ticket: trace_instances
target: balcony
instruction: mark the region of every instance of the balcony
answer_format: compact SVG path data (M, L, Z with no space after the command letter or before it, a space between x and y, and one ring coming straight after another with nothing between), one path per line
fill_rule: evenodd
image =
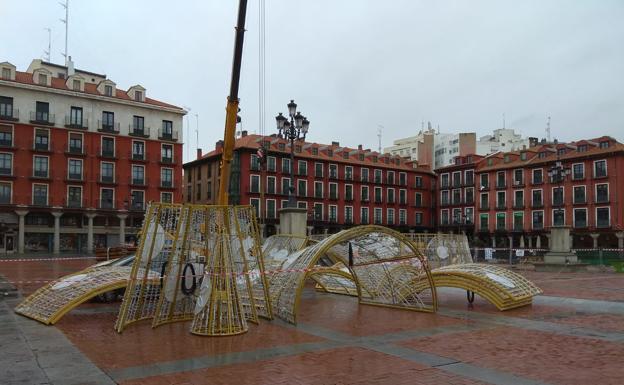
M496 210L506 210L506 204L504 203L497 203L496 208Z
M165 164L173 164L173 158L171 157L161 157L160 159L160 163Z
M525 186L523 178L522 180L514 180L513 183L513 187L515 188L519 187L523 187Z
M461 186L461 182L458 180L453 180L452 184L453 188L460 188Z
M585 180L585 175L583 174L573 174L572 176L572 180L575 181L580 181ZM584 227L586 227L585 225Z
M9 195L0 195L0 205L10 205L11 203L11 196Z
M535 179L532 181L532 185L539 185L543 184L543 179L539 178L541 179Z
M78 199L65 199L64 202L64 207L69 208L81 208L83 207L82 202L82 200Z
M30 114L30 123L35 124L42 125L46 125L53 126L55 123L55 115L53 114L49 114L48 112L36 111L31 111Z
M66 181L71 182L84 182L82 173L73 173L69 172L67 176Z
M147 158L145 154L144 153L140 153L128 152L128 159L130 159L134 161L143 161L143 162L147 161Z
M0 167L0 177L12 177L16 176L17 172L10 167Z
M80 147L70 146L65 153L66 155L81 156L86 156L86 150L84 147Z
M69 115L65 115L65 127L67 128L78 129L82 129L87 130L88 128L88 119L79 119L73 118Z
M11 137L7 138L9 139L0 139L0 148L6 149L7 148L11 149L14 148L13 142L13 138Z
M146 186L147 184L147 180L146 178L142 178L130 177L129 180L129 185L134 186Z
M604 229L612 227L609 221L603 220L598 219L596 223L596 228Z
M351 195L346 195L344 199L346 201L353 201L353 196Z
M471 197L467 197L464 202L466 205L470 205L474 204L474 198Z
M99 184L116 184L115 179L116 178L112 175L103 175L99 174L97 178Z
M475 184L474 179L469 179L465 181L463 185L465 187L473 187Z
M173 183L173 181L169 180L161 180L160 187L163 188L174 188ZM272 192L268 191L267 192L267 193L272 194L274 194L274 188Z
M443 200L440 202L440 206L449 206L450 204L451 203L447 200Z
M552 206L555 207L562 207L564 204L563 200L559 199L556 199L552 201Z
M523 210L525 207L524 203L514 203L513 208L514 209L519 210Z
M298 170L297 174L295 175L300 176L307 176L307 170L303 169L305 170Z
M605 194L605 196L597 195L595 199L595 203L598 204L605 204L609 203L609 196Z
M103 158L116 159L116 156L114 150L108 149L100 149L98 152L99 157Z
M98 126L97 131L103 133L115 134L119 134L120 130L120 123L115 123L103 122L99 120L98 121Z
M98 201L98 208L101 209L115 209L115 202L111 199L102 199Z
M532 207L533 209L537 209L545 207L544 206L543 202L541 201L537 202L532 202L531 208Z
M532 225L532 229L535 230L542 230L544 229L543 222L533 222Z
M490 188L489 183L485 183L487 184L483 184L480 186L480 190L482 191L491 189Z
M145 206L143 201L132 201L129 209L132 211L143 211Z
M36 141L32 143L32 150L38 152L45 152L47 153L52 152L52 148L51 143L47 143L37 142Z
M150 135L150 127L146 127L138 126L130 123L129 128L129 135L132 136L137 137L148 138Z
M573 202L574 205L583 205L587 204L587 200L584 198L580 199L580 198L578 199L574 199Z
M178 141L178 133L175 131L166 131L161 128L161 129L158 130L158 140L174 141Z
M34 170L30 170L29 174L31 178L40 179L49 179L51 178L50 174L49 169L32 169Z
M19 109L11 108L7 108L4 110L0 110L0 120L5 121L15 122L19 121ZM10 106L12 105L7 105Z
M37 206L44 207L49 205L48 202L48 196L37 195L32 197L32 204L33 206Z
M330 171L329 176L330 179L338 179L338 175L336 171Z
M482 204L479 206L479 210L484 211L488 211L489 209L489 204Z
M496 189L505 189L507 188L507 184L503 182L504 183L500 183L500 182L496 184Z

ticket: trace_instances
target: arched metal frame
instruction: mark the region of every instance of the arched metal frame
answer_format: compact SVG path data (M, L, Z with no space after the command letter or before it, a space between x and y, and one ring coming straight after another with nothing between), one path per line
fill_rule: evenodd
M270 282L274 314L290 323L296 324L296 319L306 278L318 271L316 265L320 258L329 253L340 257L346 267L348 262L344 259L345 251L349 241L354 243L354 266L348 266L349 272L354 281L360 303L429 312L437 311L436 292L426 259L418 249L406 238L398 232L382 226L370 225L355 227L335 234L289 256L292 262L284 266L285 270L274 275ZM397 285L414 279L418 280L423 286L419 292L411 291L408 297L402 297ZM404 270L397 276L393 276L392 269L399 264L409 264L413 269ZM406 280L405 274L409 274L410 279ZM429 289L429 293L425 293L425 289Z
M70 311L86 301L99 295L113 290L125 288L132 268L124 266L103 266L96 268L89 268L57 279L36 290L15 308L15 312L48 325L54 324ZM159 275L154 272L147 272L148 284L157 287L159 283Z

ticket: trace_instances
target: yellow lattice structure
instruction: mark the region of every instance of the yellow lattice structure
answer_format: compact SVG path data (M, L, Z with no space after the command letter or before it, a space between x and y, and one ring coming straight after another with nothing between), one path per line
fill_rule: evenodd
M437 266L431 272L435 287L449 287L460 288L479 295L489 301L502 311L511 309L531 304L533 296L543 293L541 289L521 275L507 269L493 265L472 263L472 259L465 235L433 234L410 234L410 242L424 252L431 266ZM314 275L318 290L333 293L357 296L356 283L350 275L342 275L342 279L338 280L332 274L325 276L322 271ZM419 292L428 287L420 280L413 280L409 282L403 282L402 289L404 293ZM402 265L397 269L404 269L406 265Z
M258 322L258 317L272 319L272 314L259 239L259 233L252 206L177 205L153 203L148 206L141 238L130 279L116 324L116 330L120 332L130 323L150 318L154 327L171 322L192 320L191 333L203 335L233 335L247 331L247 321ZM145 285L145 271L140 269L147 266L163 275L157 293L151 285Z
M435 288L427 263L423 255L405 238L399 233L385 227L372 225L355 227L335 234L290 255L280 271L273 276L270 282L270 288L274 314L287 322L295 324L301 295L306 278L323 276L323 272L336 277L353 279L360 303L381 306L385 306L429 312L435 311L437 307ZM339 269L319 268L316 263L328 253L341 257L343 266L348 266L349 275ZM406 282L419 281L420 292L400 290ZM346 257L350 243L353 250L353 264L349 266ZM400 263L409 264L412 268L401 271L394 269Z
M54 324L68 312L81 304L98 295L109 291L123 288L127 286L131 271L131 267L119 266L103 266L93 269L89 268L60 278L51 282L40 288L28 297L15 308L15 312L46 324ZM152 272L147 272L147 284L158 290L159 284L159 274Z

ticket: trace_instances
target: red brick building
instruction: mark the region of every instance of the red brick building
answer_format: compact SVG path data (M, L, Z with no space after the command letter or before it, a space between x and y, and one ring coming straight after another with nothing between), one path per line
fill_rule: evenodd
M416 163L397 156L385 155L366 149L345 147L336 142L329 145L307 142L295 142L295 165L290 164L290 145L288 141L274 136L248 135L245 131L236 141L230 188L230 202L234 204L252 204L262 211L261 219L266 225L266 235L276 232L278 224L278 210L287 204L290 179L290 167L294 167L297 205L308 210L308 228L311 233L335 232L347 226L376 223L395 228L401 231L421 231L433 229L432 209L435 205L431 192L435 185L435 175L429 171L416 167ZM219 181L218 169L223 144L219 141L215 150L184 165L185 201L206 204L215 203ZM262 170L256 154L261 145L267 149L266 170ZM261 203L261 187L264 191L264 201Z
M542 144L519 151L493 154L485 157L473 156L457 157L454 165L436 170L438 177L439 201L437 212L440 230L463 230L485 245L504 247L509 245L531 247L548 245L547 236L552 225L570 225L574 247L621 246L624 235L624 180L617 177L624 170L624 145L609 136L567 143ZM550 182L549 170L558 159L571 172L562 185Z
M149 201L180 201L182 197L180 186L182 170L182 118L186 111L181 108L146 97L146 89L137 85L126 91L117 88L114 82L102 75L48 63L35 59L26 72L16 71L15 66L5 62L0 64L0 251L91 251L94 245L109 246L132 240L143 219L145 203Z

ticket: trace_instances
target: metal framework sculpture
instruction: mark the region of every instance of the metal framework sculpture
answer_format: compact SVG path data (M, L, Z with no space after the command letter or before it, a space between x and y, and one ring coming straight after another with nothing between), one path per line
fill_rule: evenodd
M90 268L65 276L53 281L38 289L15 308L15 312L48 325L54 324L67 313L79 305L100 294L110 291L126 287L132 267L120 266L103 266L95 269ZM158 290L160 278L159 273L148 271L140 271L141 275L145 275L147 279L146 284L151 286Z
M348 277L337 269L320 269L315 265L327 252L341 257L343 265L347 266L354 283L360 303L431 312L437 310L436 293L426 259L413 244L399 233L385 227L371 225L355 227L335 234L288 256L282 270L274 275L270 282L270 288L274 314L287 322L295 324L302 290L307 277L320 274L324 271L335 276ZM350 242L353 248L353 264L349 267L346 257ZM405 286L412 281L420 282L413 290ZM405 265L404 269L395 269L401 265Z
M115 328L119 333L129 324L141 319L152 318L154 327L171 322L192 320L191 333L203 335L232 335L247 331L247 321L258 322L258 317L273 318L259 240L259 233L252 206L222 206L150 204L145 218L141 243L138 248L134 266ZM145 278L139 275L141 266L150 266L161 272L162 278L159 292L155 293L143 283Z
M475 293L485 298L502 311L524 306L530 304L534 296L543 293L540 288L522 276L510 270L493 265L473 263L466 235L432 234L411 234L411 241L414 246L424 251L431 266L436 266L431 272L436 287L453 287L467 290L469 300L474 297ZM345 275L342 280L337 281L334 275L316 274L317 290L332 293L355 295L356 284L350 275L351 280L347 280ZM424 288L422 281L413 280L406 286L408 290L418 291Z

